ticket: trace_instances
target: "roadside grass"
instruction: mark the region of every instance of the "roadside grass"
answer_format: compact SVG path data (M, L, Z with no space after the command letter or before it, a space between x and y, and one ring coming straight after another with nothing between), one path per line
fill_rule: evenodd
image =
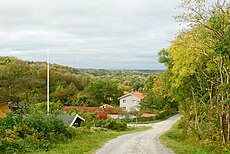
M36 154L61 154L59 153L66 154L90 154L96 151L96 149L100 148L102 146L108 141L117 137L121 135L137 132L143 131L148 129L151 127L130 127L125 131L120 131L120 132L109 130L105 130L92 132L81 130L73 141L69 141L68 143L60 143L56 145L53 148L46 152L45 151L35 152L33 153Z
M229 154L230 152L226 150L229 150L229 148L222 146L218 143L213 143L206 141L199 141L195 139L187 137L183 134L182 130L178 128L178 123L180 122L177 122L171 129L160 137L160 141L167 147L171 149L177 154Z

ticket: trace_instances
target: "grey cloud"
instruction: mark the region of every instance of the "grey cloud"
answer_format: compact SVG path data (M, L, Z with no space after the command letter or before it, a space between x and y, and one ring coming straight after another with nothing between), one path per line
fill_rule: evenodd
M16 56L28 60L40 61L46 59L46 48L50 46L51 54L51 62L72 66L81 67L88 67L118 69L134 68L151 69L163 69L163 65L158 63L156 55L159 50L163 48L167 48L170 43L173 39L180 28L177 23L173 22L172 16L180 13L180 10L173 9L179 4L179 0L99 0L95 1L91 0L38 0L40 1L24 0L17 1L11 0L0 0L0 40L0 55L4 55ZM75 60L78 64L73 64Z

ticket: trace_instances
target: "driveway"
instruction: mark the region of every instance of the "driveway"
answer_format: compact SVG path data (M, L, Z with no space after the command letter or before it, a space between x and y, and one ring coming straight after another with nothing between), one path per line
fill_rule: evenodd
M159 137L172 127L172 125L178 121L180 117L180 115L176 115L164 121L152 124L139 124L136 126L148 126L152 127L151 129L141 132L123 135L111 140L107 143L101 148L96 151L96 154L172 154L172 152L161 144L159 140Z

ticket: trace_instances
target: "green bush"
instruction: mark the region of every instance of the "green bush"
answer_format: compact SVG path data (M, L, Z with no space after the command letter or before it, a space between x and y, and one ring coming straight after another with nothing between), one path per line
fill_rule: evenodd
M122 131L126 130L127 126L126 123L122 122L121 120L109 118L110 119L105 120L101 120L95 121L95 126L97 127L101 127L109 129L118 131Z
M9 111L8 114L9 115L5 118L0 120L0 126L1 124L2 128L7 129L11 129L15 126L21 123L22 123L23 117L22 118L22 114L19 113L19 115L18 113L16 117L15 114L13 111Z
M84 127L85 125L85 128L89 129L94 126L94 121L96 120L95 115L95 113L80 112L79 111L79 115L82 117L84 117L85 121L81 123L83 124L80 125Z
M34 113L45 114L47 113L47 102L41 102L43 103L29 104L27 109L26 112L32 114ZM61 114L62 112L61 107L62 109L62 103L59 101L55 102L50 102L50 114Z
M53 143L63 141L65 141L74 137L76 131L72 128L65 125L63 121L55 117L49 117L42 115L38 114L26 115L9 113L9 115L4 119L0 119L0 151L4 153L18 153L30 152L36 150L47 150L51 147Z

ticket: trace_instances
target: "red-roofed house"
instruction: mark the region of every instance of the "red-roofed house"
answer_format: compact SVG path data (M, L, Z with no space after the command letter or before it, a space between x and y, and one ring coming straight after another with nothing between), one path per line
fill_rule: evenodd
M81 112L95 113L93 114L95 114L97 118L102 119L107 119L107 115L109 114L113 114L117 115L121 114L122 110L122 109L118 107L114 107L110 105L106 104L105 105L98 107L90 107L74 106L64 106L62 107L62 111L66 112L70 112L72 109L76 109Z
M144 118L149 118L157 116L154 114L144 113L140 116Z
M124 95L118 98L120 101L120 107L129 112L130 111L138 111L139 109L140 103L142 99L144 99L145 96L141 93L137 91L133 91L129 93L127 93Z

